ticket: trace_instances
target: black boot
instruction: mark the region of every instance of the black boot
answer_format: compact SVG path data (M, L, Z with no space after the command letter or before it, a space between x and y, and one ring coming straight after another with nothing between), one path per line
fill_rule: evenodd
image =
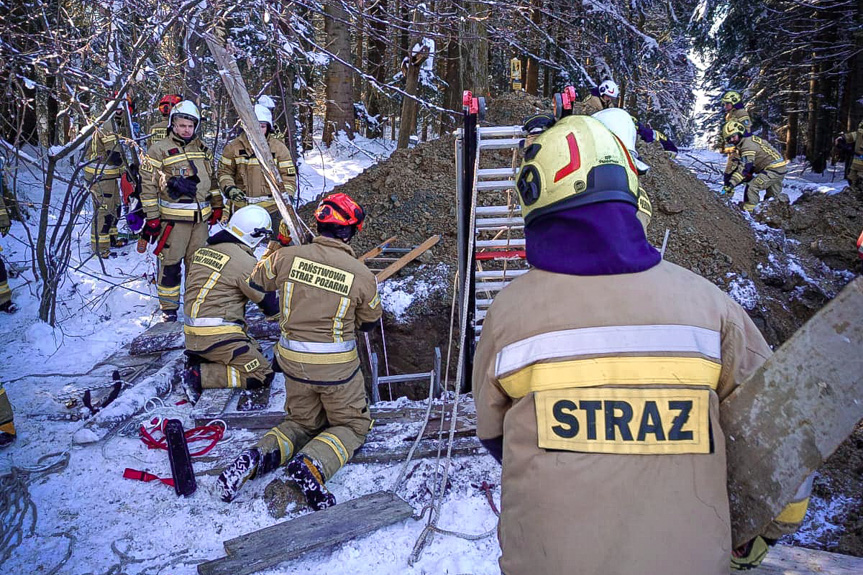
M10 314L14 313L19 309L11 300L1 305L0 306L0 312L4 312Z
M321 469L319 464L309 457L300 453L293 458L287 465L288 479L295 483L305 496L308 503L314 510L321 510L336 505L335 497L325 486Z
M161 322L177 322L177 310L162 310L161 315Z
M274 450L263 454L260 448L256 447L244 451L221 473L217 480L220 491L221 499L226 502L232 501L246 481L268 473L277 468L281 460L279 450Z
M182 383L183 389L188 400L192 405L196 405L202 394L202 389L200 363L190 363L184 370L182 376Z

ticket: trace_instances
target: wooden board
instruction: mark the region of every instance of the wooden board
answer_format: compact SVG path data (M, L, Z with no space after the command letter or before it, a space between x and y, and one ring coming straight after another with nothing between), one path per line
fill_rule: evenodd
M384 250L392 242L396 239L396 235L386 240L380 244L359 257L359 261L364 262L381 254Z
M792 336L754 375L721 404L721 421L727 440L729 494L734 546L739 546L759 534L793 497L806 478L826 460L851 433L863 416L863 278L857 278Z
M746 572L752 575L856 575L863 573L863 558L854 557L797 547L788 547L781 544L771 548L760 568Z
M414 516L412 507L392 492L378 492L260 530L225 542L227 557L198 565L198 573L202 575L247 575L272 567L310 551L325 549Z
M415 248L375 275L379 284L392 276L406 265L418 257L423 253L438 243L440 239L440 235L434 235Z

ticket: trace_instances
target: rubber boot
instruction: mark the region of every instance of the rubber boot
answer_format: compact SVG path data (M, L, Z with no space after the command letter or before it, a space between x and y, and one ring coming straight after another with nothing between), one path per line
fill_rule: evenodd
M245 483L249 480L268 473L277 468L280 462L280 454L277 449L263 454L258 447L243 451L219 476L217 480L221 499L226 502L232 501Z
M336 504L335 496L326 488L321 470L321 466L309 456L299 453L288 463L287 470L289 480L295 483L305 497L310 507L317 511L330 507Z
M188 400L192 405L196 405L202 394L202 389L200 363L187 358L187 365L184 370L182 376L182 383L183 389Z

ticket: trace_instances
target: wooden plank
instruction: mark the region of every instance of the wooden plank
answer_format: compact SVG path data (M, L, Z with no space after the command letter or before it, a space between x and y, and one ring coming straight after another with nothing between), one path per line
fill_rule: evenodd
M197 425L205 425L214 419L224 419L225 414L225 410L238 391L234 389L204 389L200 398L194 407L191 414ZM230 427L237 427L230 422L226 420L226 424Z
M164 351L184 348L185 342L182 322L160 322L153 325L133 339L128 352L133 355L144 355ZM268 321L256 306L250 306L246 316L248 334L259 340L277 340L280 335L280 329L277 321Z
M778 545L771 549L760 567L748 572L754 575L858 575L863 572L863 558L849 556L797 547Z
M317 512L309 514L224 542L228 557L200 564L197 571L201 575L248 575L272 567L310 551L325 549L414 516L411 506L391 492L377 492Z
M418 257L423 253L438 243L440 239L440 235L433 235L421 244L402 257L396 262L386 267L383 271L379 272L376 277L379 284L393 275L409 263Z
M721 423L727 439L728 477L734 547L738 546L761 533L766 525L792 500L797 489L812 472L818 468L853 431L863 413L863 278L857 278L792 336L750 379L734 391L721 405Z
M411 444L407 442L402 446L395 447L386 443L367 442L354 454L349 463L389 463L397 461L404 461L407 457ZM456 437L453 442L452 455L457 456L474 455L485 451L479 440L474 433L466 437ZM413 459L434 458L440 453L444 458L447 451L446 441L447 436L445 433L443 445L439 449L438 442L434 439L425 439L421 441L413 455Z
M205 40L216 63L221 78L241 121L244 131L259 162L266 182L294 241L299 244L306 243L306 234L293 207L287 204L282 196L282 180L267 143L260 129L249 94L235 59L227 50L224 43L224 31L214 27L217 34L222 34L219 38L208 32L201 32L201 36Z
M362 262L380 255L389 244L395 240L397 236L392 236L377 246L373 248L358 258Z

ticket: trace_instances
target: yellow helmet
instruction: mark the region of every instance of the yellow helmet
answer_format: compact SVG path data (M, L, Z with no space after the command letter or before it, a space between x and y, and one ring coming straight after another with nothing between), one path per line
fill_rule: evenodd
M736 91L731 90L725 92L721 98L721 102L730 104L735 105L742 101L742 97L740 93Z
M537 137L525 151L525 155L516 184L526 226L540 216L578 206L609 201L623 201L638 207L638 188L637 171L630 155L621 141L598 120L588 116L574 115L565 117Z
M726 123L725 123L722 129L722 137L726 142L735 135L739 135L742 139L746 133L746 129L743 124L736 120L732 120Z

